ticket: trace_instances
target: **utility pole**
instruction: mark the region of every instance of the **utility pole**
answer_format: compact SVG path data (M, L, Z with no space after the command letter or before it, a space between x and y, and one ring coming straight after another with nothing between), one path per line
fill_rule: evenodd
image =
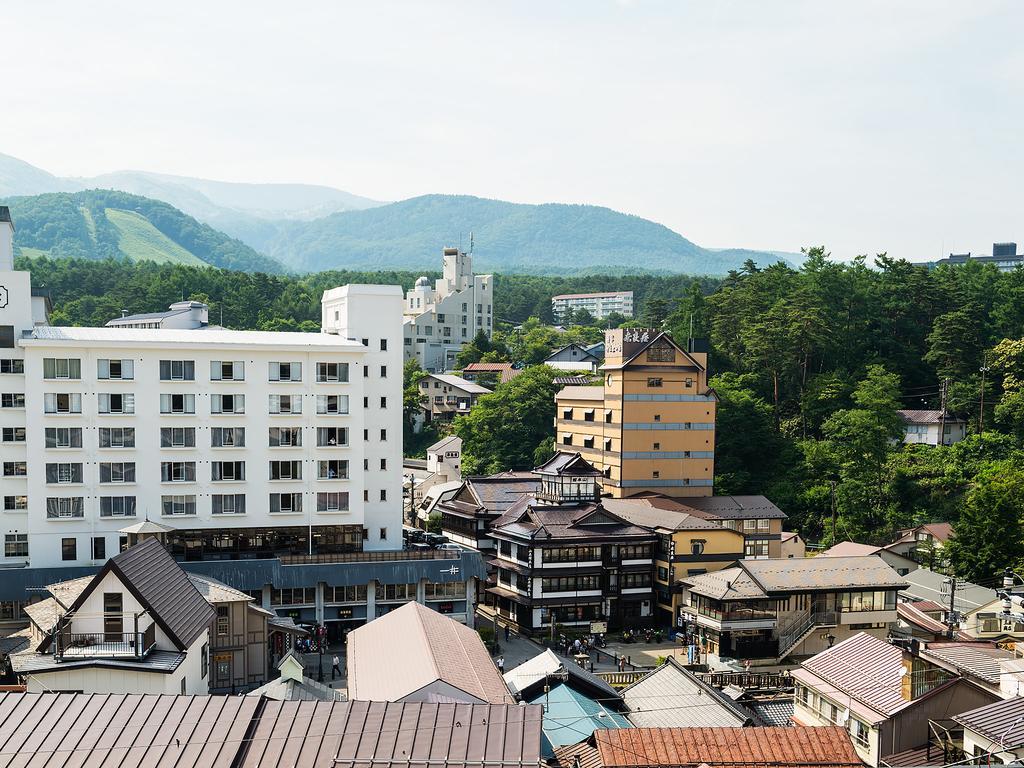
M836 480L830 481L831 491L830 495L831 499L832 529L832 543L833 547L837 543L836 538L837 513L836 500Z
M949 610L947 616L947 639L953 639L955 635L956 618L955 601L957 586L957 577L952 575L943 582L949 586Z
M980 403L979 426L979 435L983 435L984 424L985 392L985 380L986 374L990 369L987 365L987 352L983 357L983 364L979 370L981 374L980 391Z
M944 430L945 426L946 406L947 389L949 378L944 378L941 383L940 388L940 417L938 441L938 445L945 445L945 434Z

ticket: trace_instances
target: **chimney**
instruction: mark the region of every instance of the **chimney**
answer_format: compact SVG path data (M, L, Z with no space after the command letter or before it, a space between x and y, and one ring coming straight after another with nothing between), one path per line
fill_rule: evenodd
M0 206L0 272L9 271L13 271L13 249L14 227L10 212L8 206Z

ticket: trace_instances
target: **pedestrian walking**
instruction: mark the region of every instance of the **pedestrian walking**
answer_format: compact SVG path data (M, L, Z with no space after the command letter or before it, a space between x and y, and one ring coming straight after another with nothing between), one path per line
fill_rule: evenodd
M341 676L340 665L340 661L339 657L335 654L332 659L332 670L331 674L332 680L335 679L335 673L339 677Z
M624 655L620 655L618 662L619 672L625 672L626 661L626 657Z
M504 670L504 660L503 656L499 656L496 661L497 668L500 674L503 674Z
M510 638L510 628L509 624L505 624L504 627L504 635L506 642L508 642Z

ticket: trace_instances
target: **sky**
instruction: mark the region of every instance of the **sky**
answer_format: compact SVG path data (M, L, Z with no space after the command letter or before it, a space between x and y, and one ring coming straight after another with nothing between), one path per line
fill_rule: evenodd
M212 0L169 3L38 0L0 4L0 150L59 175L87 176L127 168L234 181L318 183L386 201L430 193L468 194L529 203L560 202L602 205L658 221L703 246L795 251L822 244L839 258L883 252L917 261L953 252L989 253L993 241L1024 240L1019 188L1024 171L1024 45L1024 4L1013 0L772 0L516 2L279 2Z

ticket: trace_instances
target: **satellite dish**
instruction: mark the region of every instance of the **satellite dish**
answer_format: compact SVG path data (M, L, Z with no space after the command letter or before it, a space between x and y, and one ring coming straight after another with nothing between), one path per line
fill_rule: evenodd
M849 708L844 708L841 714L841 721L844 726L849 720L850 718L850 712Z
M906 667L902 667L900 668L899 677L901 678L905 677L908 673L908 671Z

